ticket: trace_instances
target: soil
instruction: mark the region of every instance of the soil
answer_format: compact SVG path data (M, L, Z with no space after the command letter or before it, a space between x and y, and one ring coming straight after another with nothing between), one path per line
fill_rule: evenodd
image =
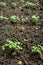
M43 65L43 61L40 57L39 54L32 54L31 51L31 46L35 44L38 44L43 45L43 0L26 0L24 1L38 2L39 3L39 7L35 8L37 9L27 8L23 8L22 9L21 4L23 0L0 0L6 2L7 2L7 6L5 7L0 7L0 15L7 16L5 17L10 17L10 16L15 14L16 15L20 17L20 18L23 17L28 17L28 21L24 21L26 22L21 21L16 24L11 23L11 22L10 18L9 20L6 20L0 21L0 65ZM20 41L23 45L22 44L23 50L19 52L14 56L13 56L10 54L8 54L9 51L6 52L6 53L2 51L2 48L1 48L3 44L7 43L6 42L6 38L7 40L8 38L15 42L16 41ZM40 17L39 23L38 21L37 24L32 23L31 18L31 16L34 14L41 16ZM14 9L15 8L12 8L11 4L12 2L16 2L18 6ZM23 62L21 63L23 64L18 64L19 61Z

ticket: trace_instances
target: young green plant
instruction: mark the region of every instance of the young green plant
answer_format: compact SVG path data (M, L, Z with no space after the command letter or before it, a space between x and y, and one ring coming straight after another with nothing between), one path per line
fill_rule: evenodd
M15 16L11 16L10 18L13 23L16 23L20 21L20 18L18 16L14 15Z
M0 2L0 6L4 7L3 6L5 7L6 6L6 2Z
M14 9L17 5L16 2L12 2L11 4L13 8L14 6Z
M16 51L19 51L23 49L21 46L21 43L19 42L14 42L8 39L7 40L7 44L6 44L2 46L2 50L6 50L8 47L13 50L15 51L12 53L16 53Z
M40 4L31 2L25 2L27 3L23 4L23 7L28 7L35 8Z
M41 54L43 51L43 46L39 45L36 45L32 46L32 47L31 51L32 49L32 53L37 53Z
M7 20L8 18L4 16L0 16L0 20Z
M39 21L39 16L33 15L32 17L32 21L35 23Z
M22 20L23 22L28 20L27 16L26 18L22 18Z

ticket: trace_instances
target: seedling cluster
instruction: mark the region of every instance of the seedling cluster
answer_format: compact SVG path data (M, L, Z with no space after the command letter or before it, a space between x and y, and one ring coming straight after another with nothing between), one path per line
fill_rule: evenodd
M7 40L7 44L5 44L2 46L2 50L6 50L8 47L13 50L14 50L14 54L16 51L19 51L23 49L21 46L21 43L19 42L14 42L8 39Z
M8 18L4 16L0 16L0 20L6 20L10 19L13 23L16 23L20 21L20 18L18 16L14 15L12 16L9 17L11 18ZM23 22L28 20L27 16L26 18L21 18L21 19Z
M32 53L37 53L41 54L43 51L43 46L39 45L36 45L32 46Z
M25 2L27 3L23 4L23 7L28 7L35 8L40 4L31 2Z
M2 16L0 16L1 21L2 20L5 19L9 19L10 18L13 23L16 23L20 21L20 18L18 16L14 15L12 16L9 17L9 18ZM21 2L23 3L23 7L29 7L36 8L39 4L38 3L28 2ZM39 16L33 15L32 18L33 23L34 22L38 22L39 20ZM11 3L12 7L16 8L17 4L16 2L13 2ZM0 2L0 6L6 6L6 2ZM21 19L23 22L28 20L28 18L23 18Z
M14 42L8 39L7 38L7 43L2 46L2 50L5 50L9 48L13 50L14 50L14 54L16 51L19 51L23 49L20 42ZM0 16L0 20L6 20L10 18L10 20L14 23L16 23L20 21L20 18L18 16L14 15L12 16L11 16L8 18L4 16ZM32 49L32 53L37 53L41 54L43 51L43 46L39 45L35 45L34 47L33 45L31 51ZM25 3L23 2L24 3L23 6L23 7L27 7L36 8L39 4L38 3L28 2ZM32 18L31 16L33 22L38 22L39 20L39 16L33 15L32 14ZM17 4L18 3L13 2L11 3L12 7L16 8ZM0 2L0 6L6 6L6 2ZM29 19L27 18L21 18L22 21L27 21ZM24 41L29 41L25 39Z

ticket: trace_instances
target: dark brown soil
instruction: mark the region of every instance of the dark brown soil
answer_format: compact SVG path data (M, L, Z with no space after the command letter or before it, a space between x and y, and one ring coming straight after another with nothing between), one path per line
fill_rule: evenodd
M38 54L33 55L32 53L31 55L31 46L35 44L38 44L43 45L43 0L26 0L24 1L38 2L40 3L38 4L40 4L38 8L34 9L30 8L26 9L28 8L21 8L20 5L21 7L21 2L22 0L0 0L6 2L7 2L7 6L5 7L0 7L0 15L7 16L5 17L10 17L10 16L15 14L16 15L20 17L21 19L22 15L24 17L28 17L29 18L28 21L22 22L21 20L19 23L15 24L11 23L11 20L8 20L0 21L0 65L18 65L18 62L21 61L22 63L22 65L43 65L43 60L41 59L40 58ZM8 51L5 53L3 52L1 48L4 43L5 45L6 41L7 38L11 39L13 41L19 41L23 43L23 46L22 44L23 50L22 51L17 53L17 55L13 56L10 54L8 56L8 52L10 51ZM33 24L31 20L31 16L34 14L36 14L40 16L40 19L38 23L37 24ZM15 9L11 7L11 3L14 1L18 4L18 8L17 6ZM26 39L27 39L27 41L23 40Z

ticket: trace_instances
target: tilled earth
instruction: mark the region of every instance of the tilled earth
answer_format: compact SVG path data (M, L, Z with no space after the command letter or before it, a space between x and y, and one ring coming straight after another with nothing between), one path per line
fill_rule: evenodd
M21 65L43 65L43 61L39 56L38 54L32 55L31 52L31 46L35 44L38 44L43 45L43 0L26 0L24 1L38 2L39 3L39 7L35 9L29 8L21 8L21 6L22 0L0 0L6 2L7 4L7 6L5 7L0 7L0 15L7 16L5 17L10 17L10 16L15 14L16 15L20 17L20 18L23 17L28 17L28 21L23 22L22 20L16 24L11 23L11 20L8 20L0 21L0 65L20 65L18 64L20 60L22 63ZM2 45L6 43L6 39L8 39L8 38L12 40L13 41L20 41L23 45L22 44L23 50L22 51L17 53L17 55L13 56L10 54L8 56L8 52L10 51L8 51L5 53L3 52L1 46L2 48ZM35 23L37 24L32 23L31 18L31 16L34 14L36 14L40 16L40 18L39 22ZM16 2L18 5L15 9L11 7L11 3L13 2Z

